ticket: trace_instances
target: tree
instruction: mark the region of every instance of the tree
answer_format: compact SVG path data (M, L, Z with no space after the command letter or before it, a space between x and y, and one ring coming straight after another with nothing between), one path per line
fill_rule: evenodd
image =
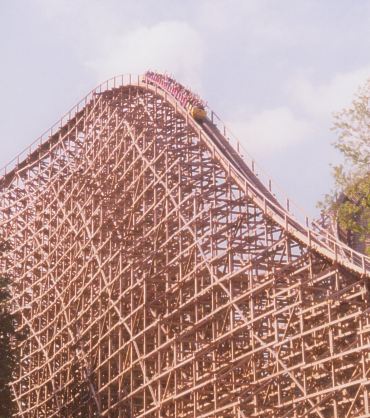
M357 236L360 241L365 242L364 249L370 253L370 246L366 244L370 236L370 78L359 90L350 107L344 109L336 114L333 129L339 134L334 146L344 155L344 164L334 167L335 191L330 195L326 196L326 208L335 213L338 224L341 229Z
M12 416L15 411L15 405L12 397L10 385L17 362L17 356L15 346L15 341L18 337L16 330L16 321L15 316L11 313L10 304L11 297L10 288L10 280L6 277L0 277L0 418L8 418ZM0 250L2 256L6 247L4 244L0 244Z

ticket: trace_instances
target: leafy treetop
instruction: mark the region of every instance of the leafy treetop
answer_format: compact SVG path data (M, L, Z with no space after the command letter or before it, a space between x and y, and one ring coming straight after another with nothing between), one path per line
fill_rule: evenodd
M357 234L360 240L368 243L370 235L370 78L359 90L350 107L344 109L336 114L333 129L338 133L338 138L334 144L335 148L339 150L344 157L344 164L334 167L335 191L326 197L324 206L335 213L340 227L344 230ZM369 243L365 251L370 252Z

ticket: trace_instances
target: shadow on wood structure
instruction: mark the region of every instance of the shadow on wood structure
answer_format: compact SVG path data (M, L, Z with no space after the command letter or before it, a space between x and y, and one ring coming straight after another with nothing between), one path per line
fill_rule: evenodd
M276 198L270 184L265 187L229 140L211 110L203 123L199 125L165 88L140 78L118 77L98 87L27 151L7 168L0 180L2 233L12 248L4 266L14 280L13 295L14 310L21 315L21 327L29 336L21 345L21 360L13 386L20 417L265 417L370 417L369 396L370 371L369 260L341 243L314 223L296 221L289 207Z

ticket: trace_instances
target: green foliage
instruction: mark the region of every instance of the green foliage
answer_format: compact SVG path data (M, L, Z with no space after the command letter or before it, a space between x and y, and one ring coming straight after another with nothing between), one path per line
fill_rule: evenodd
M338 138L334 145L342 154L345 159L344 164L334 167L334 176L336 189L331 195L327 195L323 206L328 210L335 213L340 227L344 230L358 234L359 239L366 242L370 236L370 78L359 90L351 106L336 114L333 129L338 133ZM370 253L370 248L365 249Z
M17 363L17 355L14 346L15 339L17 338L16 327L16 321L10 310L10 302L11 296L9 288L10 284L10 280L5 277L0 277L0 418L7 418L12 416L15 411L15 406L12 397L11 390L9 383L11 382L14 369Z

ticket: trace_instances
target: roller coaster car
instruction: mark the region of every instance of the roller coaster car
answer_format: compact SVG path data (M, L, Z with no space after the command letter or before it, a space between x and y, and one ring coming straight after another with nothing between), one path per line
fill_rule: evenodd
M189 111L190 115L198 122L200 123L204 121L207 115L207 114L204 108L199 107L195 106L192 106Z

